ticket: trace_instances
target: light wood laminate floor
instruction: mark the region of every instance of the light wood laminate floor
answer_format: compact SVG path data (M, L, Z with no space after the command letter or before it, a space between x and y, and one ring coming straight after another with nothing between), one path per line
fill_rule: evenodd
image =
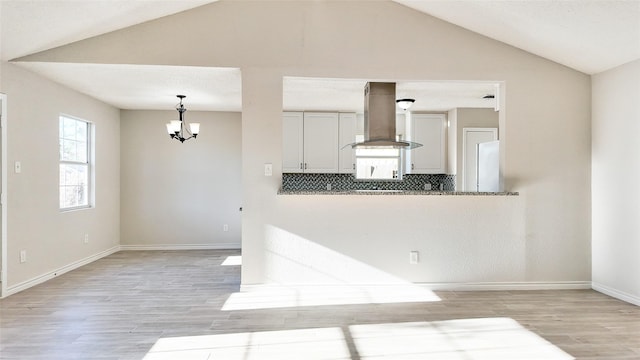
M393 289L353 289L335 290L282 288L239 295L240 265L220 265L240 254L236 251L139 251L119 252L0 301L0 359L203 359L482 359L640 359L640 308L589 290L546 291L426 292L408 291L409 303L392 295Z

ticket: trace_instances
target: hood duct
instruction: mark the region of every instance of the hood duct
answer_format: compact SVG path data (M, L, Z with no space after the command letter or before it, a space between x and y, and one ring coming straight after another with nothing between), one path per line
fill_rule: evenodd
M369 82L365 85L364 94L364 142L356 143L352 144L352 148L364 148L379 149L381 148L412 149L423 145L422 144L401 140L397 140L396 133L396 84L383 82Z

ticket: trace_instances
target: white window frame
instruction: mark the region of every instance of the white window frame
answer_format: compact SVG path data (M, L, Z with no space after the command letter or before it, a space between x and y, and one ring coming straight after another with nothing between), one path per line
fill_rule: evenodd
M378 150L360 149L355 149L355 164L354 178L358 181L401 181L403 178L403 171L402 167L403 161L403 150L399 149L385 149L382 151ZM359 163L359 159L376 160L394 160L397 164L397 172L395 178L373 178L359 177L359 172L360 168ZM364 138L361 134L356 137L356 142L360 142L364 140ZM391 154L384 154L384 152L388 152Z
M60 130L62 122L66 119L85 123L87 128L86 131L86 161L72 160L62 160L62 150L59 148L59 177L58 181L59 203L59 210L62 212L85 209L89 209L94 207L94 188L95 180L93 168L94 160L94 128L93 123L83 119L64 114L60 114L58 120L59 131L58 134L59 146L62 146L62 140L76 140L64 138ZM61 177L62 165L77 165L86 166L87 170L87 185L86 204L77 205L64 207L62 199L62 188L67 185L62 183Z

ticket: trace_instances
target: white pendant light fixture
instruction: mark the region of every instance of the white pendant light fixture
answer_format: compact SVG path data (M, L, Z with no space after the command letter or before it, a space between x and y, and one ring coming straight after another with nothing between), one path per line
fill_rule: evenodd
M405 111L409 109L413 104L415 101L415 99L407 98L403 99L400 99L396 100L396 103L398 107Z
M186 95L176 95L180 100L180 101L176 108L179 114L179 120L173 120L166 124L167 131L171 138L183 142L192 138L196 138L199 133L200 123L190 123L188 127L184 118L184 114L187 110L184 106L182 102Z

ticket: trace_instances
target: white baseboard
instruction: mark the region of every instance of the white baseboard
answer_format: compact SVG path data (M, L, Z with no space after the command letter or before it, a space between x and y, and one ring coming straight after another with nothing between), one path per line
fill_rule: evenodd
M119 245L111 248L85 258L38 276L9 287L6 289L6 293L3 297L11 295L27 289L68 272L95 261L119 251L120 247Z
M238 243L218 243L216 244L165 244L143 245L121 245L120 249L124 251L156 250L236 250L241 249L241 245Z
M432 290L445 290L468 291L499 291L522 290L566 290L587 289L591 289L591 281L565 281L563 282L487 282L465 283L420 283L416 285Z
M640 306L640 297L620 291L616 289L600 284L593 282L592 285L593 290L597 291L604 294L615 298L635 305Z
M242 284L239 291L253 291L261 288L286 287L319 287L323 286L334 287L383 287L387 286L390 288L401 286L414 286L429 290L434 290L477 291L498 291L521 290L564 290L591 289L591 281L569 281L565 282L489 282L467 283L418 283L396 284Z

